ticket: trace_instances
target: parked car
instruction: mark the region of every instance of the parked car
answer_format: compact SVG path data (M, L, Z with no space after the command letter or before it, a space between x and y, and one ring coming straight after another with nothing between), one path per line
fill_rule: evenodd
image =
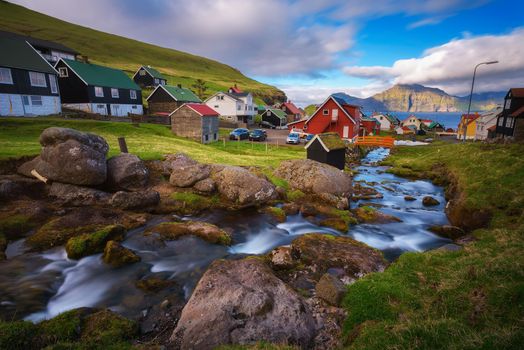
M313 134L307 134L305 138L305 143L307 143L312 140L315 135Z
M240 140L249 138L249 130L244 128L237 128L230 132L229 137L230 140Z
M249 140L252 141L264 141L267 139L267 135L265 131L260 129L255 129L249 133Z
M286 141L287 144L299 144L300 142L300 137L298 133L290 133L287 138Z

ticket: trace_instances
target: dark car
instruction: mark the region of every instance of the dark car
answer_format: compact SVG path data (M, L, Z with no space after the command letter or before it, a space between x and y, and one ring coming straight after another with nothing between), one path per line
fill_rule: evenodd
M249 135L249 140L252 141L264 141L267 139L267 135L265 131L260 129L256 129L252 131L251 131Z
M236 128L238 129L234 129L229 135L230 140L238 140L247 139L249 136L249 130L244 128Z

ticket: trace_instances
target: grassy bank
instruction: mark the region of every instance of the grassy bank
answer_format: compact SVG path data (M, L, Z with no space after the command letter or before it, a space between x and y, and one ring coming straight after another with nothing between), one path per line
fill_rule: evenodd
M524 200L524 160L521 156L524 146L520 145L501 146L500 145L464 144L439 144L421 147L399 147L387 161L394 173L410 177L432 176L436 165L445 166L457 181L466 198L465 204L472 209L489 209L494 215L490 226L473 232L475 240L457 252L434 251L425 253L408 253L403 255L384 272L368 275L350 287L344 303L349 315L345 324L345 342L349 349L521 349L524 343L524 222L523 216Z
M181 152L186 154L201 162L237 165L260 166L277 166L282 160L305 157L303 147L268 145L267 153L265 144L258 143L226 141L225 146L222 141L206 145L187 139L174 136L167 126L148 124L142 124L138 127L122 122L106 122L86 120L70 120L58 118L0 118L0 160L10 158L18 158L24 156L30 156L39 154L41 147L38 141L40 133L46 128L54 126L72 128L97 134L105 138L110 146L110 155L119 154L118 137L125 136L130 154L134 153L144 159L160 159L165 154Z

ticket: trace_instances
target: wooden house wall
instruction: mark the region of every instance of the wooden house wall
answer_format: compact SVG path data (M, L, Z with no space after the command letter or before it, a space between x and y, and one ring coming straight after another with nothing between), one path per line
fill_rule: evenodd
M154 78L143 68L141 68L139 72L135 75L133 80L141 87L154 86ZM140 75L140 71L145 71L145 75Z
M178 109L175 113L171 115L171 128L173 133L178 136L185 137L193 139L200 141L202 140L202 122L201 117L198 113L187 107Z
M282 123L281 119L272 112L269 114L271 112L267 111L263 114L262 115L262 120L272 124L273 125L277 127L284 125L286 124Z
M507 119L510 115L512 113L524 105L524 98L519 98L513 97L510 104L509 109L505 109L506 102L509 98L509 91L506 96L503 108L504 108L502 115L498 118L502 118L503 122L502 126L498 126L498 119L497 122L496 132L498 135L509 136L515 136L514 132L517 122L520 118L515 119L514 127L506 127L506 123Z
M45 73L46 87L39 87L31 86L29 72L28 70L19 69L13 68L9 68L11 71L11 73L13 84L0 84L0 93L11 94L35 95L46 96L59 96L58 89L56 94L51 92L49 73ZM54 75L56 80L57 76Z
M333 166L341 170L343 170L345 166L345 149L334 150L327 152L322 146L318 140L316 140L307 148L307 159L313 160Z
M59 87L61 94L62 99L62 103L66 104L71 103L86 103L90 102L87 87L83 81L62 61L59 61L56 67L57 70L62 67L68 68L68 77L59 77L58 80Z

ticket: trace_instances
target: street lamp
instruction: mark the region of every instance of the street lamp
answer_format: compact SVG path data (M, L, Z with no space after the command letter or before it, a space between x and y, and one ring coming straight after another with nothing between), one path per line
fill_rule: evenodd
M477 68L482 65L489 65L498 63L498 60L494 60L496 61L492 61L482 62L476 65L474 69L474 72L472 80L471 89L469 99L468 109L465 120L463 122L463 142L467 141L466 140L467 127L468 123L467 122L467 118L469 117L471 105L475 79L476 73Z

